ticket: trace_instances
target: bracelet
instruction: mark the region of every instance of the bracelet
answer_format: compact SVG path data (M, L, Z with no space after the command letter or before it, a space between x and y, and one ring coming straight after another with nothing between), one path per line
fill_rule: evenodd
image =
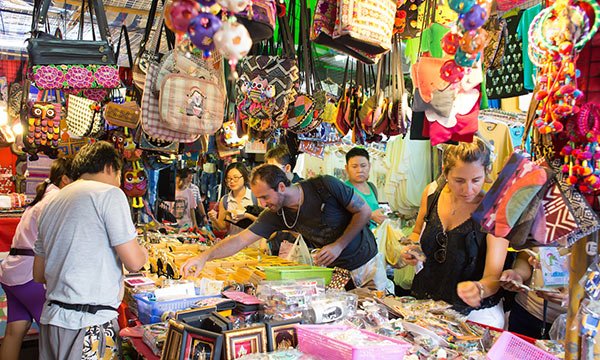
M478 288L479 289L480 301L483 301L484 297L484 294L485 290L483 284L482 284L478 281L473 281L473 282Z

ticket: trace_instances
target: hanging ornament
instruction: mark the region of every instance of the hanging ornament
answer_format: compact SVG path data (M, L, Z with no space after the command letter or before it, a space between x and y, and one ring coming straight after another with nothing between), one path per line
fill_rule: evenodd
M218 0L217 3L224 8L233 13L238 13L244 11L247 7L251 5L251 0Z
M214 49L214 45L213 38L215 34L221 26L221 21L218 17L211 13L206 12L202 12L192 19L189 25L188 32L191 42L197 47L204 52L205 57L210 56L210 52Z
M537 79L538 84L534 97L539 103L534 124L541 134L551 134L563 131L563 125L561 121L565 121L573 114L577 114L580 110L579 103L583 96L583 92L577 88L577 80L581 75L575 66L578 53L595 34L600 26L600 7L595 0L581 0L575 5L567 0L558 0L551 6L544 9L535 17L530 26L528 35L530 44L528 52L532 61L539 69ZM579 6L585 3L589 4L594 11L594 24L590 27L590 20L585 11ZM573 166L582 166L581 163Z
M164 16L166 26L177 34L181 35L186 33L190 24L191 19L195 18L199 14L200 8L199 4L192 0L177 0L169 2L165 7Z
M449 0L448 3L449 7L454 11L460 14L463 14L470 11L473 6L477 3L475 0Z
M214 34L214 44L217 49L225 58L229 59L229 63L231 67L231 72L233 79L237 78L237 73L235 69L237 64L240 59L247 55L252 45L252 40L249 33L244 25L236 22L234 17L225 22L224 22L220 29Z

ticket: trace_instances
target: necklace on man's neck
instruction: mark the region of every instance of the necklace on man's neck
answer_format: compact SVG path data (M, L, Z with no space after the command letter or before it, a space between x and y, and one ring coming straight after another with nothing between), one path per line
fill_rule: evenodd
M282 207L281 211L281 215L282 215L285 226L289 229L291 229L295 227L298 221L299 217L300 209L303 203L304 198L303 196L303 192L300 186L296 185L299 192L298 195L299 200L298 201L298 206L294 223L291 225L289 225L286 218L284 209Z

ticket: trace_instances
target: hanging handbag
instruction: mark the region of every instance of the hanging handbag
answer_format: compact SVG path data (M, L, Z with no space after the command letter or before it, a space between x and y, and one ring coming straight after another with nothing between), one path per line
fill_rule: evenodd
M334 30L334 26L337 20L338 10L338 0L318 0L315 9L314 17L310 32L310 40L317 44L325 46L349 55L367 64L373 64L380 58L376 55L372 55L359 49L354 48L343 43L333 38Z
M515 151L511 156L494 183L472 215L473 219L479 223L484 231L498 237L505 237L511 232L518 220L528 207L534 198L546 185L551 179L545 169Z
M198 139L199 135L175 131L165 126L165 123L161 121L159 109L159 99L153 94L152 90L158 69L158 64L154 63L150 63L148 70L147 79L142 98L142 109L141 128L151 137L162 140L172 142L192 143Z
M27 129L23 136L24 149L28 154L33 155L42 152L51 157L56 157L60 138L60 123L62 106L57 93L55 91L55 102L48 102L48 91L43 91L38 94L38 100L28 105L28 110Z
M95 40L83 40L83 17L86 0L82 1L79 29L79 40L59 39L51 35L38 30L38 25L45 24L51 0L44 0L40 9L35 14L32 29L33 37L29 39L27 49L29 55L32 79L38 89L77 89L100 88L114 88L120 85L118 69L109 36L109 30L103 5L102 0L88 0L87 2L92 20L92 30L94 14L97 20L101 39L96 41L94 32L92 31Z
M125 101L125 96L119 96L119 102L113 101L106 104L103 109L103 117L109 125L115 126L126 127L134 129L138 126L140 120L141 110L136 101ZM118 58L122 38L124 37L130 68L133 66L133 59L132 59L130 43L127 29L124 24L121 28L121 32L117 46L116 57ZM122 88L123 93L127 91Z
M380 54L389 51L391 47L391 40L393 33L394 23L397 7L397 0L349 0L340 0L338 3L338 15L333 37L340 43L348 45L374 55Z
M149 12L143 37L140 44L140 48L135 60L132 72L134 85L140 90L144 89L146 80L146 76L150 63L156 63L160 62L162 56L160 52L163 29L167 40L167 47L172 50L175 40L175 36L168 28L164 26L164 15L163 10L159 12L158 20L155 20L159 0L153 0ZM156 23L157 25L154 29L153 26ZM164 5L164 0L162 0L162 4Z
M237 16L237 21L246 27L252 39L253 43L256 43L273 37L277 16L277 9L275 0L255 0L251 2L251 17L247 9L235 15Z
M487 70L493 70L498 68L501 66L508 37L508 30L506 20L496 15L491 15L483 28L488 32L488 45L485 46L483 56L483 67Z
M182 74L171 74L165 78L160 92L159 103L159 110L160 118L166 127L176 131L194 134L213 134L222 126L224 114L225 96L216 83Z
M407 39L419 37L421 32L417 22L418 16L418 6L423 1L414 0L398 1L399 6L397 7L394 22L394 34L398 34L401 39Z
M97 137L101 134L104 127L101 115L100 106L97 102L89 99L73 95L69 95L67 105L67 118L66 120L70 137L74 138L91 137Z
M237 109L247 117L261 119L279 119L287 113L288 107L295 97L294 84L299 80L299 72L295 57L294 44L286 15L279 18L280 34L280 43L282 47L282 55L253 55L245 57L240 66L240 77L237 83Z

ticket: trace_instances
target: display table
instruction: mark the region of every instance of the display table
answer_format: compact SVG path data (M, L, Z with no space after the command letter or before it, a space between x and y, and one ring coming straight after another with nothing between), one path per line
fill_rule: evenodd
M155 355L149 347L145 344L141 338L126 338L126 342L127 341L131 344L134 349L138 354L138 358L141 358L149 360L159 360L160 358L159 356Z
M0 217L0 252L7 252L9 251L16 228L20 220L20 216L13 217Z

